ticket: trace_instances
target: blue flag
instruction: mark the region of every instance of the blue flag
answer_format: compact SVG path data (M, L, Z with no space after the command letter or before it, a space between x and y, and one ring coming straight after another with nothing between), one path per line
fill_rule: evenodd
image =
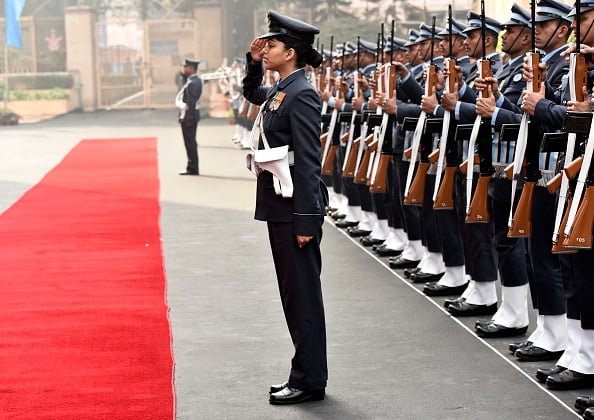
M21 30L19 20L26 0L5 0L5 27L6 31L5 36L5 44L8 46L13 46L18 48L22 48L22 43Z

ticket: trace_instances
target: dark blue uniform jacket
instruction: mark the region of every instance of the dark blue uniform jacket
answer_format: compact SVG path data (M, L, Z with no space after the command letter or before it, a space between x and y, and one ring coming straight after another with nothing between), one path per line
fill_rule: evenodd
M258 175L255 219L271 222L294 222L295 235L314 236L319 232L321 216L325 215L325 206L327 202L327 191L320 178L321 170L320 156L322 151L320 142L321 124L321 104L319 96L312 85L306 80L304 69L299 69L280 81L277 86L280 93L284 95L280 104L274 104L275 88L262 86L263 68L261 62L251 66L251 54L247 53L247 73L243 83L243 93L247 100L263 107L263 127L266 137L271 148L287 145L294 154L294 164L291 168L294 191L292 198L285 198L275 194L271 173L265 171ZM259 148L264 148L261 138Z

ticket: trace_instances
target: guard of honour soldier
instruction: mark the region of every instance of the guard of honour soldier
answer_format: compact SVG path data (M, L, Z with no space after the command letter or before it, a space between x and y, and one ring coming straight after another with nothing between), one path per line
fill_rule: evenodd
M514 3L507 21L500 22L484 15L484 2L480 12L468 11L466 23L452 18L451 9L443 28L424 22L404 40L382 30L376 42L358 38L344 43L338 51L326 50L321 72L312 71L310 81L315 84L322 101L322 176L330 191L329 214L338 226L370 248L415 283L425 283L423 290L428 296L447 296L444 305L453 317L476 316L475 331L481 337L524 337L508 347L519 361L555 361L535 372L537 379L552 390L594 388L594 254L592 250L592 227L594 220L594 167L591 163L594 150L591 127L594 38L594 1L580 0L572 7L556 0L533 1L529 11ZM586 419L594 419L594 398L583 396L576 399L575 407ZM529 303L537 312L537 327L527 336ZM501 280L501 300L497 296L496 280Z

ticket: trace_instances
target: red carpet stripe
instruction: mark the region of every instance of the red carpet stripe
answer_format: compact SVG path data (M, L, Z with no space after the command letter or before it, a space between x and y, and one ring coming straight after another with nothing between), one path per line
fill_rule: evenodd
M83 140L48 174L0 217L0 362L0 418L31 419L167 419L175 418L171 339L159 227L159 188L156 138Z

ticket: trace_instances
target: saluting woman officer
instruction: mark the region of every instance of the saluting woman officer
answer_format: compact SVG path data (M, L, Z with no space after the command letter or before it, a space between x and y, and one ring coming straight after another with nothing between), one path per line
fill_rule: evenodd
M317 67L322 63L322 56L311 47L320 29L303 22L269 10L269 31L252 41L247 58L247 74L243 82L243 93L247 100L261 106L262 117L259 149L264 148L264 139L273 148L288 145L291 178L293 185L293 197L283 197L273 185L273 174L265 170L258 174L255 219L266 221L284 314L295 350L287 383L270 386L270 404L290 404L324 399L327 377L326 340L324 311L320 279L321 265L320 245L323 219L327 202L327 191L320 178L321 169L320 158L321 104L316 89L306 80L304 68L307 64ZM262 86L263 69L279 72L280 80L273 88Z

